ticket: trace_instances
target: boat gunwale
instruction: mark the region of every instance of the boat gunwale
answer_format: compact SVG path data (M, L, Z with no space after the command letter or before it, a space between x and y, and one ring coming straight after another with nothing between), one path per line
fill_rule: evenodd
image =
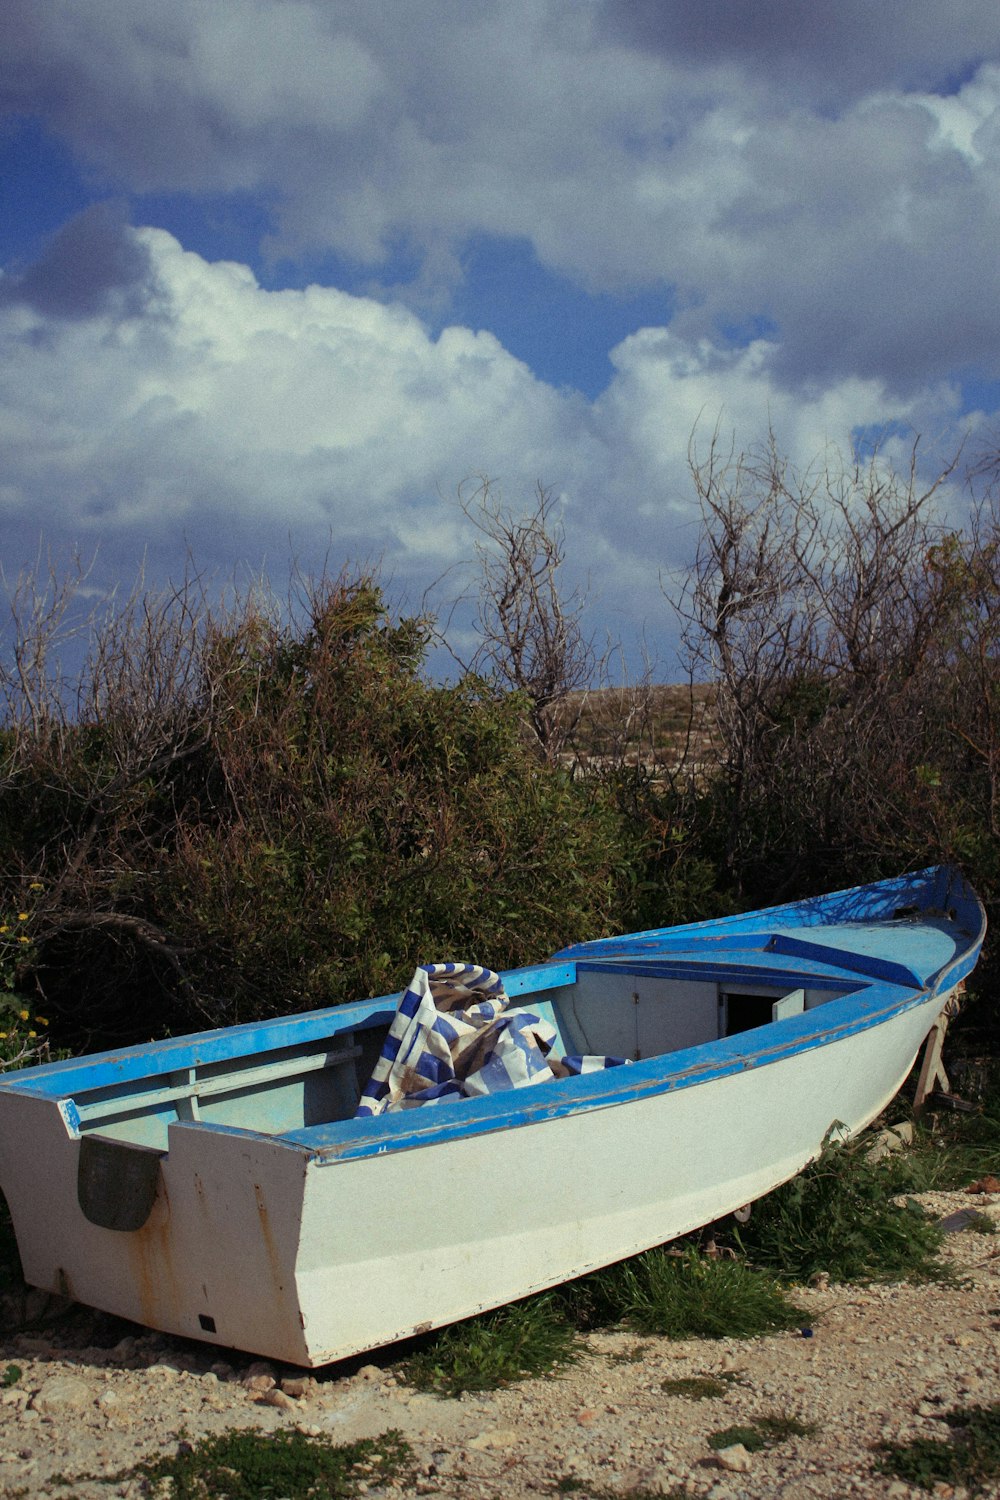
M64 1101L125 1088L129 1084L242 1059L251 1067L255 1057L293 1047L337 1041L350 1032L391 1024L403 991L390 995L203 1033L195 1033L113 1052L89 1054L0 1075L0 1092L29 1093ZM575 983L578 972L620 972L633 976L790 989L805 986L815 990L852 988L839 999L851 999L872 986L872 979L853 969L793 953L783 967L769 961L765 948L760 949L761 964L725 963L720 956L699 959L667 955L623 956L538 965L500 973L507 986L514 974L530 981L517 987L526 1000L552 989ZM232 1044L217 1053L212 1043L252 1039L265 1044L246 1051ZM918 987L915 978L912 986L885 979L886 985L910 993ZM716 1048L727 1038L718 1038L700 1045ZM797 1016L781 1022L786 1029L803 1018ZM529 982L538 975L547 982L534 988ZM681 1053L660 1053L646 1063ZM231 1076L236 1087L241 1073L235 1069Z
M534 1125L576 1114L581 1115L670 1094L775 1064L826 1046L834 1045L947 995L974 964L975 952L961 973L952 973L962 962L947 966L944 982L900 994L897 986L875 982L819 1008L826 1014L832 1005L846 1005L852 1013L837 1026L812 1027L805 1035L793 1035L807 1030L810 1013L774 1022L754 1030L617 1067L559 1080L557 1089L540 1088L452 1101L444 1106L331 1122L276 1135L204 1121L171 1121L170 1130L208 1130L275 1144L307 1155L310 1165L324 1167ZM757 1037L757 1044L747 1048L747 1039Z
M554 954L553 959L586 959L599 956L624 956L647 947L666 950L678 942L741 944L763 931L792 927L820 927L829 925L832 914L853 912L853 920L861 925L882 926L894 919L899 896L910 897L919 916L949 915L947 908L961 906L976 917L975 927L968 932L970 942L981 942L987 926L983 904L958 867L941 864L915 871L773 906L667 927L656 928L568 945Z

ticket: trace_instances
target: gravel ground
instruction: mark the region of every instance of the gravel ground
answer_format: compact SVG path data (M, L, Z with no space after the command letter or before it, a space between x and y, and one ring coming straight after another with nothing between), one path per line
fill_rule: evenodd
M142 1496L138 1480L97 1482L147 1458L175 1451L179 1442L241 1426L270 1431L290 1426L343 1441L399 1429L415 1451L419 1476L406 1491L446 1497L540 1496L569 1491L582 1495L670 1494L673 1490L720 1499L926 1495L872 1471L879 1442L948 1434L942 1416L951 1406L1000 1400L1000 1238L966 1230L948 1235L945 1256L963 1279L956 1286L812 1287L799 1293L805 1330L752 1341L673 1341L618 1332L590 1335L582 1361L556 1377L526 1381L492 1394L447 1401L416 1393L394 1377L388 1354L306 1375L212 1347L156 1335L80 1309L43 1330L0 1338L0 1371L14 1363L22 1375L0 1394L0 1496ZM750 1455L738 1447L716 1454L707 1443L712 1432L776 1413L816 1424L817 1432ZM722 1373L730 1376L725 1396L696 1400L664 1392L664 1380ZM956 1194L928 1194L920 1201L942 1218L973 1206L1000 1222L1000 1200ZM371 1482L370 1496L391 1492ZM939 1485L939 1496L964 1494Z

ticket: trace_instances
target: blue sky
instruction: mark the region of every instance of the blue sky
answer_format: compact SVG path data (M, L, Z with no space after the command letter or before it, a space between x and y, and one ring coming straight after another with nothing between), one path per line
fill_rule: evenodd
M995 0L845 0L827 7L790 0L512 0L171 0L7 0L0 13L0 500L7 577L42 553L96 555L90 585L100 592L145 560L152 580L179 570L187 553L219 578L265 568L280 591L290 567L379 559L394 596L413 608L445 569L454 590L475 543L456 497L463 482L487 474L516 509L540 481L558 494L568 539L567 581L590 589L590 625L600 640L621 638L634 667L643 640L671 677L676 630L662 591L690 559L698 524L686 460L693 431L753 446L769 429L798 464L884 432L886 457L903 462L916 433L930 465L997 439L1000 416L1000 36Z

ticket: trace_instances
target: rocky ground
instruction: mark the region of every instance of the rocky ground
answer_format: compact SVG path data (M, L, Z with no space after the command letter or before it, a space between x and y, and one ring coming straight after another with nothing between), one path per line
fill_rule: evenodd
M397 1428L414 1449L419 1475L405 1490L448 1497L687 1494L729 1500L745 1497L902 1497L927 1494L873 1471L879 1442L949 1434L941 1416L952 1406L1000 1400L1000 1238L966 1229L949 1234L945 1255L962 1279L957 1285L862 1287L815 1286L800 1293L804 1330L748 1342L642 1338L620 1331L590 1335L582 1361L555 1377L527 1381L492 1394L447 1401L416 1392L393 1374L389 1354L307 1375L208 1346L158 1336L81 1310L29 1333L0 1337L0 1376L13 1365L21 1372L0 1394L0 1496L141 1497L144 1486L137 1479L112 1479L141 1459L175 1451L179 1443L237 1426L272 1431L286 1426L347 1441ZM812 1436L786 1438L768 1451L748 1453L739 1445L716 1453L708 1444L711 1433L773 1414L792 1415L817 1427ZM664 1391L665 1380L722 1374L726 1394L698 1400ZM966 1194L929 1194L922 1201L942 1219L970 1208ZM1000 1223L1000 1199L978 1199L974 1205ZM938 1494L962 1500L962 1492L939 1485ZM371 1479L370 1496L388 1492Z

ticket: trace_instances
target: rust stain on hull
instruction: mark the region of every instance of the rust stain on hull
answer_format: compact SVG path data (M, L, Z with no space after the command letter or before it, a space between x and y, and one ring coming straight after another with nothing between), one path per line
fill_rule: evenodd
M176 1324L180 1314L180 1299L177 1269L174 1264L169 1197L161 1177L151 1214L145 1225L128 1236L128 1249L141 1309L141 1321L154 1329Z
M260 1184L255 1183L253 1187L257 1211L272 1281L279 1295L284 1295L281 1260L275 1240L268 1210Z

